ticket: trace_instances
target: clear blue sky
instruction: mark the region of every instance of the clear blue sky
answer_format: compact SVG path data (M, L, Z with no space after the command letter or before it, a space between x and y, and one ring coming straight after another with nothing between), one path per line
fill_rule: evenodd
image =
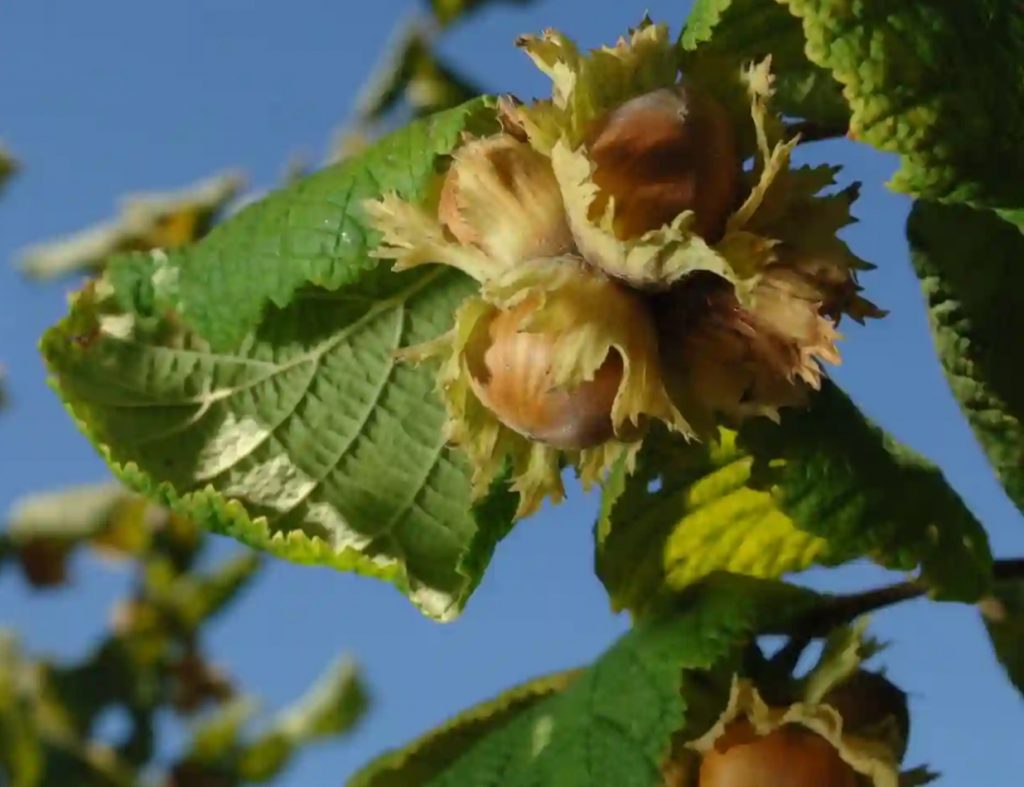
M106 218L124 191L177 187L224 167L242 166L257 187L275 184L289 155L301 150L317 161L397 20L418 8L416 0L262 0L179 0L173 3L130 0L5 3L0 13L0 135L24 162L25 170L6 192L0 211L0 360L8 370L11 407L0 418L0 510L23 493L105 478L105 469L47 389L34 342L61 313L70 284L34 285L21 281L9 262L23 245ZM429 622L388 586L331 571L276 563L211 633L213 653L274 708L295 697L338 652L349 651L364 665L375 699L371 715L353 738L309 751L280 782L287 787L337 785L366 759L425 730L455 711L526 677L589 660L626 627L624 619L612 616L591 569L590 531L596 500L576 494L568 503L520 526L499 549L490 572L460 621L445 626ZM997 555L1024 554L1024 522L1000 490L954 405L933 356L919 291L908 262L903 227L910 202L881 187L895 162L872 151L831 144L813 146L807 153L849 165L845 175L865 181L857 225L847 235L858 253L880 267L864 279L871 297L893 314L866 330L850 329L838 378L867 412L903 440L935 459L989 528ZM914 726L908 763L927 762L946 774L941 784L1015 787L1024 768L1024 704L999 671L972 608L916 602L876 616L874 631L893 644L883 657L893 677L911 693ZM590 0L543 0L525 9L500 7L480 15L447 37L443 50L465 71L489 88L537 96L547 89L541 77L511 43L517 34L556 25L591 46L609 41L639 19L644 8L678 28L690 4L676 0L601 2ZM0 624L19 629L30 647L56 654L82 654L127 578L84 559L75 568L79 581L66 592L33 597L9 571L0 580ZM879 583L886 575L870 566L811 573L810 582L835 589Z

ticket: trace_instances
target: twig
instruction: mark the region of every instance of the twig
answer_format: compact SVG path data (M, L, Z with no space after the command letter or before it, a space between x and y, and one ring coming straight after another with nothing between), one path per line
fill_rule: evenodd
M837 627L846 624L867 613L898 603L920 597L928 593L929 588L917 579L859 593L833 597L796 621L794 639L822 636ZM1024 578L1024 558L996 560L993 566L993 577L997 580Z
M1024 558L1008 559L994 561L993 576L998 580L1019 579L1024 578Z
M868 613L898 603L918 598L927 594L929 588L918 580L897 583L892 585L855 594L832 597L797 620L791 628L789 641L771 659L771 663L789 672L794 668L799 657L814 638L824 636L837 627L847 624ZM993 566L993 576L995 580L1024 579L1024 558L996 560Z
M786 126L787 137L791 137L797 134L801 135L801 142L811 142L846 137L849 128L842 126L829 126L809 121L799 121Z

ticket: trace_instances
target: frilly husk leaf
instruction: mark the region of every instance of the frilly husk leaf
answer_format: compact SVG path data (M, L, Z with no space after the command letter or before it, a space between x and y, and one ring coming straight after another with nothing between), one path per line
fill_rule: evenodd
M478 281L483 281L497 274L502 268L504 263L489 256L476 246L464 245L449 239L436 217L436 212L405 201L393 193L363 203L363 209L375 228L381 235L380 245L371 253L374 257L394 260L393 270L400 271L426 264L439 263L457 268Z
M632 239L620 239L615 233L615 203L611 198L596 216L593 207L601 192L593 179L594 165L584 148L573 145L572 130L562 127L563 135L550 148L553 169L562 191L568 220L581 255L611 275L621 278L633 286L646 289L667 289L693 271L709 271L735 284L741 300L756 287L758 273L775 257L769 252L778 240L770 231L755 232L752 224L776 190L786 194L789 189L776 189L775 183L787 174L791 151L798 140L776 141L776 128L769 124L768 102L771 95L770 59L735 73L735 79L747 88L747 125L753 124L757 146L754 169L746 178L747 196L728 220L724 236L712 247L694 231L694 213L685 211L668 224Z
M444 347L436 343L428 350L446 357L438 380L449 412L448 436L467 451L475 466L474 486L483 493L509 460L516 490L521 496L520 517L534 512L546 496L557 502L564 494L560 476L561 456L577 466L585 487L594 482L624 455L630 462L646 419L659 419L684 436L692 433L662 385L655 330L635 296L573 257L538 259L511 269L482 288L481 297L471 297L457 310L455 327ZM484 377L483 355L489 345L489 324L500 313L524 303L528 298L530 307L520 329L555 336L555 362L550 371L554 385L570 388L592 378L611 352L617 352L623 360L623 376L612 407L611 419L617 437L592 449L564 452L530 440L505 426L475 395L471 379Z
M564 138L571 149L579 147L590 124L605 112L634 97L675 83L678 76L678 51L669 35L668 26L645 19L612 47L601 47L583 55L569 38L554 30L547 30L540 36L522 36L517 43L541 70L551 78L553 85L552 100L518 108L518 118L532 145L541 152L549 153L559 139Z
M566 222L561 193L548 158L508 134L499 134L469 141L455 152L441 192L438 215L460 242L477 247L506 267L531 258L566 254L572 249L573 239Z
M639 288L665 289L695 270L711 271L731 281L736 278L729 260L710 247L692 228L695 215L690 211L683 212L670 224L643 234L640 238L622 240L617 237L614 228L614 200L609 200L605 209L596 219L591 217L591 208L600 192L592 177L593 165L583 148L574 151L561 139L551 150L552 165L563 194L568 221L582 256L609 274Z
M760 737L788 724L800 725L822 737L834 747L839 755L850 767L869 781L873 787L899 787L899 765L891 749L882 742L844 733L842 717L831 706L809 702L800 702L784 707L771 707L765 703L752 681L738 677L734 679L728 704L718 721L704 734L688 745L700 754L710 751L732 721L745 718Z
M623 378L612 409L612 421L617 433L626 428L639 426L644 416L664 421L671 429L683 434L691 434L688 425L670 400L662 384L656 332L643 303L629 291L588 266L576 257L567 256L535 260L507 271L503 276L484 285L482 294L485 299L504 309L513 307L528 297L537 298L537 304L522 329L557 336L556 362L551 371L555 385L570 387L592 378L611 350L617 351L623 359Z

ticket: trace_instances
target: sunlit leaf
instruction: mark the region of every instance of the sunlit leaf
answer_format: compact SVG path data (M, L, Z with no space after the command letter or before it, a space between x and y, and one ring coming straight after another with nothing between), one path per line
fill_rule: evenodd
M396 362L395 351L435 338L449 328L454 310L473 287L467 276L444 269L396 274L368 255L372 233L361 224L360 198L389 188L409 195L430 187L437 157L453 145L462 129L491 115L481 101L417 124L378 143L363 156L290 186L223 223L196 246L169 258L129 257L112 266L108 277L82 292L65 322L49 332L43 344L57 387L75 417L126 483L195 521L277 555L301 562L326 564L391 580L429 615L444 619L455 616L480 578L494 546L510 526L515 500L504 490L473 502L468 463L444 438L445 411L435 391L435 369ZM222 340L239 340L213 346L164 314L164 302ZM290 305L264 310L268 300ZM139 314L120 312L126 303ZM331 289L302 287L311 282Z
M434 389L433 369L395 363L394 350L435 337L444 330L468 288L459 273L415 271L408 275L379 277L376 290L349 288L344 294L308 293L285 311L274 310L257 333L236 351L216 353L194 336L168 336L162 323L149 329L142 319L125 335L123 315L104 315L90 290L80 296L68 321L49 333L43 344L59 391L80 424L128 485L170 505L178 513L268 552L301 562L326 564L391 580L428 614L444 619L456 615L479 579L494 545L510 525L515 503L510 493L500 491L473 504L468 461L447 443L441 429L446 416Z
M490 100L482 98L415 122L377 142L359 155L291 184L248 206L218 225L196 245L165 255L129 255L114 259L110 270L121 301L131 311L161 313L172 310L216 351L237 350L244 339L256 331L271 305L282 309L293 302L297 293L312 284L330 292L321 297L355 301L394 291L392 280L378 259L370 257L379 235L365 224L361 202L384 192L394 192L407 199L418 200L433 186L439 159L452 150L465 130L483 132L495 126Z
M819 563L830 565L866 556L888 567L909 571L917 567L937 595L974 600L986 589L992 565L985 532L935 467L892 440L862 416L846 396L829 383L807 411L784 411L781 426L762 420L749 423L738 435L722 430L718 444L689 444L666 435L646 441L636 473L627 477L620 468L606 486L598 533L597 569L617 608L641 610L663 593L677 591L710 572L724 570L771 578Z

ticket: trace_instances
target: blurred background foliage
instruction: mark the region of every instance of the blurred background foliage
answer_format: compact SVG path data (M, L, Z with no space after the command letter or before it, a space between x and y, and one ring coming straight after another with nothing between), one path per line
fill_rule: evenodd
M192 524L110 483L68 489L27 498L13 509L0 540L0 570L20 569L26 581L40 590L69 592L68 560L74 550L91 549L111 560L131 562L131 592L115 604L92 651L81 661L66 664L22 652L14 632L0 632L0 773L12 787L122 787L145 784L180 787L219 787L268 781L281 771L298 749L317 739L344 734L359 720L368 700L353 664L342 659L297 703L253 730L248 723L256 710L255 700L238 688L227 672L213 663L203 647L203 629L213 617L224 612L259 574L262 558L245 550L207 569L201 558L211 539ZM157 715L167 710L190 723L191 739L170 764L157 765ZM113 741L99 732L101 718L114 709L129 721Z
M15 503L0 530L0 571L16 571L38 592L73 592L69 569L71 555L81 549L130 566L131 592L117 602L107 621L95 621L101 632L91 653L71 664L24 651L14 631L0 629L0 787L226 787L271 782L303 747L317 740L338 738L352 729L368 707L368 694L353 663L342 657L313 684L306 695L270 719L258 719L258 702L203 650L203 629L214 617L229 610L247 586L259 577L263 559L245 550L209 568L203 554L213 540L193 524L111 483L40 492ZM42 280L93 275L117 252L176 248L194 242L227 216L260 195L247 192L243 173L228 170L171 191L150 191L125 195L112 219L24 249L16 263L27 278ZM390 130L420 116L461 103L483 91L437 56L434 44L448 29L491 0L430 0L413 17L397 23L390 42L328 150L322 165L336 164ZM187 722L190 731L184 746L168 760L162 754L160 717L168 712ZM0 195L20 165L0 144ZM114 736L105 730L104 718L114 710L128 720ZM291 159L284 167L286 181L312 169ZM0 417L18 417L15 409L0 413ZM524 5L534 0L494 0ZM0 408L4 404L0 366Z

